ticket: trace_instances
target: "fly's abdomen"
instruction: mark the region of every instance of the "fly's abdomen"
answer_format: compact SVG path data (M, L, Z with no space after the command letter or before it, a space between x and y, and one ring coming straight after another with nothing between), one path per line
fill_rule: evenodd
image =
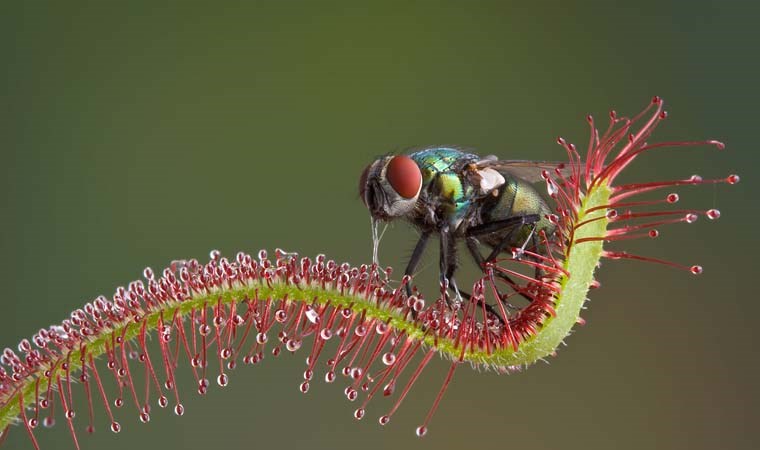
M482 223L491 223L516 217L538 215L540 219L535 224L537 233L543 231L549 236L554 230L554 225L545 217L551 212L541 194L528 182L515 178L509 174L504 174L506 182L492 201L485 204L481 213ZM512 227L495 232L482 237L481 241L492 247L498 246L506 236L511 234L509 246L522 246L530 236L533 225L527 224L516 230Z

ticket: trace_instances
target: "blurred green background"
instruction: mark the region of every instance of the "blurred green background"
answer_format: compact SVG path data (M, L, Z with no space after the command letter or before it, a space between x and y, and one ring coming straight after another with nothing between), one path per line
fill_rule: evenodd
M0 347L9 346L67 315L72 309L139 276L144 266L159 268L176 258L205 257L212 247L227 253L279 247L359 263L371 260L368 214L357 196L357 179L363 167L380 154L426 144L461 144L511 159L562 159L565 153L553 141L559 134L580 145L587 143L586 113L605 121L609 107L632 115L656 95L664 96L671 115L655 136L659 139L718 138L728 143L725 153L704 147L653 154L632 166L626 180L673 179L697 173L713 178L737 172L744 177L740 185L680 189L684 207L721 208L723 219L662 229L660 240L625 244L626 250L705 266L703 277L635 262L605 262L598 275L603 288L592 292L587 326L578 330L558 358L511 377L460 369L424 440L413 436L445 375L445 363L436 360L388 427L381 428L375 420L388 406L379 403L357 424L340 386L315 383L307 396L298 393L303 357L287 357L233 372L230 387L198 399L190 382L184 385L186 415L181 419L157 409L149 426L139 424L134 410L120 411L123 433L113 436L100 416L94 437L80 436L83 449L186 448L466 448L473 446L531 449L756 448L751 439L758 422L757 293L751 290L757 251L757 148L758 10L748 10L749 2L563 2L415 2L366 4L289 1L156 4L152 2L4 2L0 7L0 178L1 182ZM403 268L416 234L401 223L391 229L382 245L381 262ZM55 429L37 432L44 449L73 448L61 422ZM435 288L436 253L429 251L419 283L427 290ZM22 428L12 430L7 448L31 448ZM84 410L75 423L85 427Z

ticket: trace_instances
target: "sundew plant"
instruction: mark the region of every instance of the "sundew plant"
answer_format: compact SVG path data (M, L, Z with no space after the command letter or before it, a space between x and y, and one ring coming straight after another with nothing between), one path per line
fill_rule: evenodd
M725 147L717 141L650 142L652 133L667 116L661 99L656 96L642 112L628 119L611 111L607 128L600 133L592 117L587 117L591 136L584 152L559 137L558 142L567 155L567 169L542 172L553 212L545 217L556 225L554 232L538 236L545 252L514 250L513 257L485 263L482 276L473 283L470 300L452 304L445 288L426 293L410 287L414 280L407 276L394 284L390 268L339 263L321 255L309 258L277 250L271 254L263 250L253 255L241 252L230 259L213 250L208 261L178 260L162 271L144 270L144 278L118 288L110 298L100 296L73 311L62 323L42 328L13 348L5 348L0 358L0 444L12 429L23 429L32 447L39 449L36 437L40 427L65 427L76 449L83 434L95 433L95 421L107 420L109 432L120 433L119 415L136 414L144 424L165 408L177 415L184 415L183 397L206 394L212 384L227 387L232 370L286 353L302 352L306 360L300 390L306 394L314 382L343 383L346 399L354 404L355 420L373 419L387 426L431 359L438 356L451 362L437 396L415 431L422 438L457 369L467 366L511 373L552 355L578 322L590 288L598 286L594 273L601 259L630 259L671 266L698 275L703 267L627 253L618 241L659 237L658 228L665 225L695 222L701 215L712 220L721 217L718 210L677 209L677 186L739 182L737 174L708 179L695 175L683 179L620 184L615 181L630 163L649 152L681 147ZM189 371L197 383L192 390L175 382L178 371ZM379 396L394 398L389 410L373 411L371 400ZM661 190L659 198L638 195ZM76 388L86 395L73 395Z

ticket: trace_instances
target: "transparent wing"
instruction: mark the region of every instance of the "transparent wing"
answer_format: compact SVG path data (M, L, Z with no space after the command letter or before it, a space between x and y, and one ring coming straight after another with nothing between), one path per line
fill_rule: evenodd
M543 170L550 172L550 174L554 174L555 169L559 169L561 174L566 178L573 172L573 167L565 162L547 161L517 160L500 160L494 156L490 155L485 157L476 163L476 167L480 169L485 168L489 168L497 170L505 170L520 178L533 183L543 181L541 174Z

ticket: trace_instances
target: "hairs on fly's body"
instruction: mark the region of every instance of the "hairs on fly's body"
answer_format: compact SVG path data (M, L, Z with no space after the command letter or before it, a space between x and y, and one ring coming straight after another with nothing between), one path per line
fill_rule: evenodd
M407 294L410 277L391 283L392 271L374 264L357 266L333 261L322 255L312 259L277 250L271 260L265 250L254 256L241 252L230 260L213 250L208 261L176 261L158 274L145 268L144 278L117 289L111 298L101 296L79 308L59 324L44 328L18 344L17 350L5 349L0 358L0 445L14 423L25 430L33 447L39 449L35 434L39 425L51 426L61 419L77 449L80 432L93 433L95 416L105 416L113 433L122 431L116 416L124 410L149 423L154 405L183 416L185 392L175 383L178 370L191 372L198 395L205 395L213 383L226 388L231 370L285 353L306 352L306 366L298 388L305 394L318 377L330 383L342 380L346 398L355 405L354 418L363 420L374 397L391 397L393 406L375 416L380 424L386 426L435 354L451 362L437 395L416 433L423 437L457 368L466 362L474 368L510 373L554 355L575 324L585 323L579 316L590 288L599 287L593 275L600 259L630 259L668 265L700 275L702 266L681 264L606 248L607 244L643 237L658 238L658 227L675 223L692 223L700 216L718 219L719 210L667 209L679 199L675 192L656 200L632 200L637 195L678 186L739 182L737 174L710 180L695 175L684 179L615 185L616 177L641 154L660 148L709 145L723 149L719 141L647 142L652 132L666 117L662 100L656 96L646 109L632 118L619 117L612 111L606 132L600 133L589 115L590 139L584 156L563 138L557 140L567 153L569 171L544 171L542 175L554 208L548 219L556 225L556 232L538 236L545 253L513 248L517 258L504 258L485 265L484 275L473 283L471 301L450 304L445 288L428 298L414 288ZM86 402L75 404L74 386L86 393ZM527 299L525 306L508 308L511 298ZM380 237L373 222L374 247ZM492 304L501 318L486 310ZM146 345L152 336L158 344Z

